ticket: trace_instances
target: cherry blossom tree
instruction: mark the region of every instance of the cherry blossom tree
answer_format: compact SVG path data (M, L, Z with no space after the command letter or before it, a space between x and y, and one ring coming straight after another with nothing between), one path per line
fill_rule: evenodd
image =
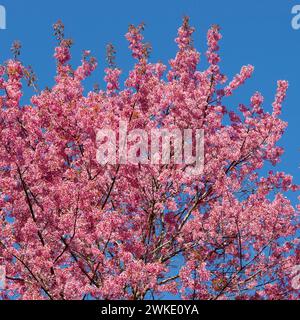
M230 81L221 73L219 51L220 31L217 25L212 26L207 33L207 69L199 71L200 55L193 45L192 36L194 30L185 17L176 39L178 51L168 67L162 63L149 62L150 47L143 39L143 25L130 26L126 35L135 63L123 85L119 81L121 70L115 65L113 45L107 46L106 90L96 88L85 95L83 81L96 69L97 61L85 50L80 67L74 68L70 65L72 41L65 38L61 21L53 25L58 43L54 55L57 62L57 71L54 87L35 92L27 106L22 103L24 80L36 89L34 74L19 61L20 43L14 45L14 57L0 67L0 211L0 264L6 266L6 289L0 290L2 299L136 299L163 298L172 295L186 299L298 299L300 293L292 287L291 269L300 263L297 230L299 226L296 210L285 196L285 192L298 190L290 175L275 171L261 170L279 163L283 150L277 143L288 125L279 118L288 86L288 81L279 81L272 112L266 112L263 107L263 96L258 92L254 93L248 104L240 104L238 108L227 105L229 98L253 73L253 66L247 65ZM120 119L128 122L129 129L150 130L154 128L205 129L205 164L203 174L194 176L186 175L187 166L183 164L136 165L130 164L114 164L100 165L97 161L97 129L108 127L117 131Z

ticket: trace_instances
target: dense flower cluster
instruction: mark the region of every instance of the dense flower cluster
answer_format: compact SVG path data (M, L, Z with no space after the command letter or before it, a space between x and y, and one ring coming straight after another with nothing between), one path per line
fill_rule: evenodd
M7 288L0 292L3 299L139 299L162 296L166 293L179 295L183 298L206 299L299 299L299 292L292 287L292 268L300 262L296 232L299 225L295 209L282 192L299 189L292 183L292 177L282 172L270 172L262 178L259 170L269 162L276 166L283 151L277 144L287 125L278 117L288 85L286 81L279 81L272 115L262 109L263 96L256 92L247 105L241 104L238 110L225 105L226 96L230 95L252 75L253 66L244 66L239 74L227 85L225 76L220 73L219 42L221 38L219 26L213 26L208 33L208 68L202 72L198 68L200 55L193 46L192 35L194 31L186 17L176 40L179 49L167 72L164 63L149 63L149 46L143 42L142 26L131 26L126 36L136 62L122 89L119 83L120 70L111 64L106 70L107 89L84 95L83 81L98 65L88 51L84 52L81 66L74 70L69 63L71 42L64 38L64 29L61 23L54 25L59 44L55 51L57 66L56 85L33 96L30 105L21 105L22 85L25 69L17 59L10 60L0 68L0 202L0 262L6 266ZM205 129L205 167L202 176L189 176L184 174L187 166L174 164L153 166L115 165L101 166L96 159L96 129L107 127L118 130L119 119L129 122L129 129L174 128Z

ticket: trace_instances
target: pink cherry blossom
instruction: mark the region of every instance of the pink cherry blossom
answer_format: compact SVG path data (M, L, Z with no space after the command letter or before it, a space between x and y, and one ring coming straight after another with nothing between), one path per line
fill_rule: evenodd
M207 68L201 68L200 55L193 44L192 37L194 30L186 17L176 39L178 51L168 67L162 63L149 62L150 47L144 41L142 33L144 25L131 26L126 35L135 63L124 83L120 83L121 70L111 63L105 71L106 89L86 92L83 81L95 70L97 63L89 51L85 51L80 65L74 69L70 63L72 42L64 38L64 26L59 22L54 27L58 43L54 56L58 65L54 85L34 94L25 106L22 100L24 80L32 80L28 70L17 58L9 60L0 67L0 231L0 262L6 266L7 286L0 293L2 299L43 299L59 300L82 299L145 299L150 297L163 298L170 292L184 299L299 299L299 292L292 285L292 271L294 266L300 264L299 245L296 235L299 228L298 213L284 192L300 190L289 174L275 170L284 150L277 144L288 125L279 118L288 85L287 81L279 81L272 115L264 110L262 93L255 92L249 102L238 107L228 105L225 96L231 95L252 75L254 68L250 65L245 65L229 84L222 73L219 46L222 37L218 26L214 26L208 31ZM205 161L204 172L195 176L186 175L187 166L183 164L157 165L108 164L104 166L97 162L97 129L110 128L118 132L120 119L128 122L128 130L137 129L150 130L154 128L205 129ZM270 165L274 166L273 171L266 170Z

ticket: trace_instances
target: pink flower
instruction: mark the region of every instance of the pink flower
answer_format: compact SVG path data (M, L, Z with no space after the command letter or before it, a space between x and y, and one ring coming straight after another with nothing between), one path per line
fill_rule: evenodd
M281 114L282 104L286 96L286 93L289 85L290 84L286 81L281 80L277 82L277 92L275 98L275 100L272 105L273 105L273 115L276 116L280 115Z

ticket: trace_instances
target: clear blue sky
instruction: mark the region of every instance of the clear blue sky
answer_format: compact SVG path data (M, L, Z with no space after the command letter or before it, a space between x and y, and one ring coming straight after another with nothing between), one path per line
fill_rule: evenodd
M255 74L243 89L238 90L235 101L247 103L252 92L259 90L266 96L266 107L269 108L275 91L277 79L287 79L290 83L288 98L284 107L283 118L289 122L289 127L281 142L286 150L280 168L292 173L299 184L300 144L299 134L300 112L300 79L299 74L300 32L291 28L291 9L298 1L275 0L253 1L229 0L202 1L196 0L154 0L150 1L124 0L105 1L97 0L74 1L66 0L0 0L0 4L5 6L7 13L7 30L0 30L1 61L8 59L10 46L13 40L18 39L23 43L22 56L24 63L32 65L38 76L40 88L52 84L55 66L52 56L55 43L52 34L51 26L58 19L62 19L66 27L66 34L74 39L75 43L73 50L73 63L78 64L83 49L91 49L99 60L100 66L91 81L101 81L105 64L105 45L109 42L113 42L118 50L117 59L118 65L127 72L132 63L124 35L130 23L134 24L144 21L146 25L145 38L153 45L152 59L167 62L175 53L176 47L174 37L184 15L191 16L191 23L196 27L195 44L200 51L204 53L206 32L211 24L220 24L224 38L221 43L222 51L222 70L230 76L239 71L241 65L249 63L255 65Z
M184 15L189 15L196 30L194 37L196 47L203 53L206 48L206 32L210 25L219 24L222 29L223 39L221 43L222 61L222 71L230 77L237 73L243 64L252 64L256 67L254 76L243 88L238 90L232 103L248 103L250 97L254 91L259 90L265 97L265 107L270 108L278 79L287 79L290 83L288 98L284 104L283 119L289 122L289 128L280 143L287 150L278 168L294 175L296 182L300 184L300 141L299 137L300 111L300 64L299 60L300 46L300 30L296 31L291 26L291 9L296 4L300 4L300 0L263 0L259 1L227 0L155 0L149 1L125 0L104 1L98 0L73 1L69 0L0 0L0 4L5 6L7 15L7 30L0 30L0 62L5 61L10 55L10 45L16 39L22 41L22 59L25 64L32 65L39 78L39 86L42 88L53 83L55 64L52 57L55 43L52 33L52 24L60 18L66 25L66 35L72 37L76 43L73 49L73 65L78 64L83 49L90 49L99 61L99 67L88 84L102 81L105 64L105 45L111 41L117 48L117 62L126 75L132 64L128 44L124 37L129 24L146 23L145 37L153 46L152 60L166 62L174 56L176 48L174 37Z
M247 102L254 91L260 90L265 96L265 107L269 109L276 89L276 80L285 79L290 82L288 97L284 105L283 118L289 122L289 128L280 143L287 150L278 168L294 175L296 182L300 184L300 141L299 137L300 111L300 57L300 30L296 31L291 26L291 8L300 1L273 0L255 1L227 0L203 1L195 0L154 0L150 1L124 0L105 1L97 0L74 1L68 0L0 0L0 4L5 6L7 15L7 30L0 30L1 62L5 61L10 55L10 44L16 39L22 42L22 59L25 64L32 65L38 76L40 88L52 84L56 65L52 57L55 43L52 33L52 24L60 18L66 25L66 35L73 38L75 42L73 49L73 65L78 64L83 49L90 49L99 61L99 67L88 84L102 81L105 64L105 46L109 41L115 44L117 51L117 63L126 73L132 64L127 42L124 37L129 24L146 23L145 37L153 46L152 60L166 62L174 56L176 48L174 37L184 15L189 15L196 30L194 38L196 47L203 53L206 48L206 32L210 25L219 24L222 29L223 39L221 43L222 61L222 70L230 77L237 73L243 64L252 64L256 67L254 76L243 88L238 90L232 103ZM297 198L294 194L293 201Z
M129 24L146 23L145 38L153 45L152 61L160 60L166 62L175 55L176 47L174 40L178 28L184 15L190 16L192 25L197 28L194 37L196 47L203 53L206 49L206 32L210 25L219 24L222 29L223 39L221 43L222 61L222 71L231 78L245 64L253 64L255 68L254 76L244 87L236 91L235 98L230 103L248 103L253 92L259 90L265 97L265 107L270 110L278 79L287 79L290 83L290 87L283 111L283 119L289 122L289 127L280 143L286 150L278 169L292 174L295 178L296 183L300 184L300 141L299 137L300 113L300 31L292 30L291 23L293 5L300 4L300 0L257 0L253 1L233 0L153 0L149 1L135 0L115 0L111 1L93 0L78 1L66 0L0 0L0 4L5 6L7 13L7 30L0 30L1 63L10 56L10 47L13 40L20 40L23 45L21 58L26 65L32 65L38 76L40 89L52 84L55 71L55 63L52 57L55 43L52 33L52 24L61 18L66 27L66 35L73 38L75 42L73 49L73 65L78 65L83 49L90 49L99 61L99 67L88 84L102 81L105 64L105 45L111 41L116 46L118 66L122 68L126 74L133 62L128 49L128 44L124 37ZM296 205L296 193L290 197Z

